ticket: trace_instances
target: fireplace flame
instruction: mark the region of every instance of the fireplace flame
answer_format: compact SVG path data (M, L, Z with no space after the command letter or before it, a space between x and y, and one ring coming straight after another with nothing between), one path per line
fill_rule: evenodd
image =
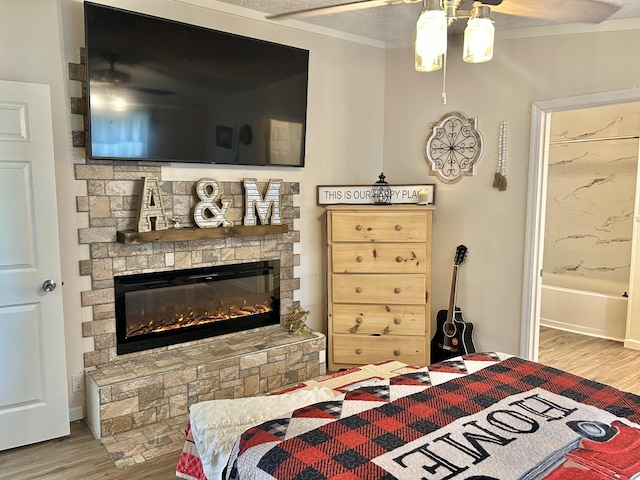
M146 322L128 326L126 334L129 337L190 327L223 321L227 321L235 318L244 317L271 312L272 310L269 306L262 304L248 305L243 301L244 307L239 307L231 306L228 312L219 311L210 313L206 310L199 314L191 310L186 314L178 314L174 319L156 319Z

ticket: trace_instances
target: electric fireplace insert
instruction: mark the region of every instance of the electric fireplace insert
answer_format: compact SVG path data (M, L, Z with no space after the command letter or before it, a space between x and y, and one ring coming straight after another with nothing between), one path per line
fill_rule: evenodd
M278 259L248 263L207 267L192 269L119 276L115 277L115 297L117 353L123 354L276 324L280 323L280 272Z

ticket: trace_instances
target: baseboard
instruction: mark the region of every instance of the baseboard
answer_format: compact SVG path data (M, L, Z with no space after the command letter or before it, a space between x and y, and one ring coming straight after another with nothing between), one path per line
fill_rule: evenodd
M70 421L74 421L81 420L84 418L84 414L83 407L81 406L77 406L75 407L70 407L69 410L69 417Z
M625 339L624 343L624 347L627 348L634 350L640 350L640 341L636 340L633 340Z
M621 342L625 340L610 333L603 330L580 326L578 325L561 322L545 318L540 318L540 325L542 326L579 334ZM640 350L640 344L638 348Z

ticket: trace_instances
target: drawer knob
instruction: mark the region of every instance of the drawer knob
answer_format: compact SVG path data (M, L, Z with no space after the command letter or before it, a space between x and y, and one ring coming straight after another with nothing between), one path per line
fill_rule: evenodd
M356 287L355 291L357 292L355 293L361 293L362 291L362 287Z
M399 316L395 316L393 319L393 322L397 325L399 325L401 322L401 318Z
M397 263L401 263L403 260L404 259L400 256L397 256L395 259L395 260Z
M355 324L357 325L355 325L350 329L350 333L355 334L353 333L357 333L359 326L359 325Z
M359 317L358 316L355 320L357 324L361 324L363 321L363 319Z
M361 263L363 261L363 257L361 256L357 256L356 259L357 262Z
M398 287L396 287L395 289L394 287L394 292L395 294L399 294L401 291L402 290Z
M358 355L362 354L362 349L357 349L356 348L355 353Z
M362 230L362 226L358 224L358 225L355 226L355 230L357 231L361 231Z
M397 224L397 226L396 224L394 228L395 230L396 231L400 231L402 229L401 225Z
M400 350L397 349L393 351L394 356L398 357L398 356L402 355L401 354Z

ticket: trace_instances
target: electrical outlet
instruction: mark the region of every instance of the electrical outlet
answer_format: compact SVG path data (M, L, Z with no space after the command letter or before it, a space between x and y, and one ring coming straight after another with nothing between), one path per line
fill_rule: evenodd
M72 392L78 392L84 390L83 373L72 374Z

